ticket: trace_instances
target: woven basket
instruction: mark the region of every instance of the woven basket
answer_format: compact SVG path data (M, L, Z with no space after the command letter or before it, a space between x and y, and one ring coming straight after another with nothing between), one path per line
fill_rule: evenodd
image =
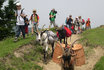
M60 58L59 60L57 57L62 55L63 52L59 44L57 42L55 45L55 49L53 55L53 59L52 57L53 62L60 64L62 59ZM65 44L61 44L63 48L65 48ZM69 44L68 47L69 49Z
M75 44L73 48L72 49L74 50L74 54L76 54L75 58L75 62L76 66L80 66L84 64L85 64L85 57L84 50L81 44Z
M62 55L63 51L62 53L62 49L61 49L59 44L55 44L55 48L53 56L53 60L52 58L53 62L60 64L61 63L61 59L58 59L57 57Z

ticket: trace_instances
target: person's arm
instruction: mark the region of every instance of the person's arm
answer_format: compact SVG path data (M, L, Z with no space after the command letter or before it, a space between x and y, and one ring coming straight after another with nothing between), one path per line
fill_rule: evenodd
M39 23L39 16L37 16L38 20L37 22Z
M15 11L15 17L19 16L17 15L17 11Z
M28 22L29 23L32 19L32 14Z
M38 20L37 23L39 26L39 16L37 16Z

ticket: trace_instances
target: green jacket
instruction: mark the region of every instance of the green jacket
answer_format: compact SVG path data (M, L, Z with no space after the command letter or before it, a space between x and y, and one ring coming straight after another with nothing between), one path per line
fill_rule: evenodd
M50 12L49 15L55 16L49 19L52 21L55 21L56 14L52 12Z

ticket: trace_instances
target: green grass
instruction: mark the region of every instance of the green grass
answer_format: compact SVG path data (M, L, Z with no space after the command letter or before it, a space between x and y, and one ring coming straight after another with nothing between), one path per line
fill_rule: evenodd
M56 33L57 31L56 32L55 28L50 28L50 30Z
M0 41L0 57L4 57L9 54L10 54L16 49L23 45L28 44L30 41L35 40L35 37L32 37L30 36L25 39L21 38L20 38L18 42L13 42L14 40L14 38L10 38L12 37L6 39L2 41Z
M0 59L0 70L43 70L43 67L41 67L38 65L37 64L41 59L42 61L42 54L40 53L44 53L42 51L42 47L39 45L34 45L34 47L32 47L29 51L29 53L24 53L24 55L25 56L21 57L18 58L11 54L10 57L6 58L9 60L6 61L2 59L1 61Z
M81 36L82 36L81 43L85 44L83 45L89 46L86 48L88 48L85 52L86 56L92 53L95 53L91 51L93 50L92 49L95 47L99 46L104 47L104 28L97 28L89 30L88 30L82 33ZM96 64L97 65L95 65L93 70L104 70L104 56L102 57L101 58ZM95 59L96 59L96 58L95 57Z
M104 70L104 56L102 57L101 58L96 64L93 70Z
M85 43L89 46L104 46L104 28L97 28L89 30L88 30L82 33L81 36L83 37L81 42Z

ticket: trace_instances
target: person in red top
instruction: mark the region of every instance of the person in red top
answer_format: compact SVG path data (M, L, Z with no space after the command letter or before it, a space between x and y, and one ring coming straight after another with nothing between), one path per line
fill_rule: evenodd
M39 17L36 13L36 10L34 8L33 13L31 16L29 22L31 19L32 31L32 36L34 32L34 26L36 31L38 30L39 21Z
M86 22L86 29L91 29L91 25L90 24L91 22L89 17L88 20Z

